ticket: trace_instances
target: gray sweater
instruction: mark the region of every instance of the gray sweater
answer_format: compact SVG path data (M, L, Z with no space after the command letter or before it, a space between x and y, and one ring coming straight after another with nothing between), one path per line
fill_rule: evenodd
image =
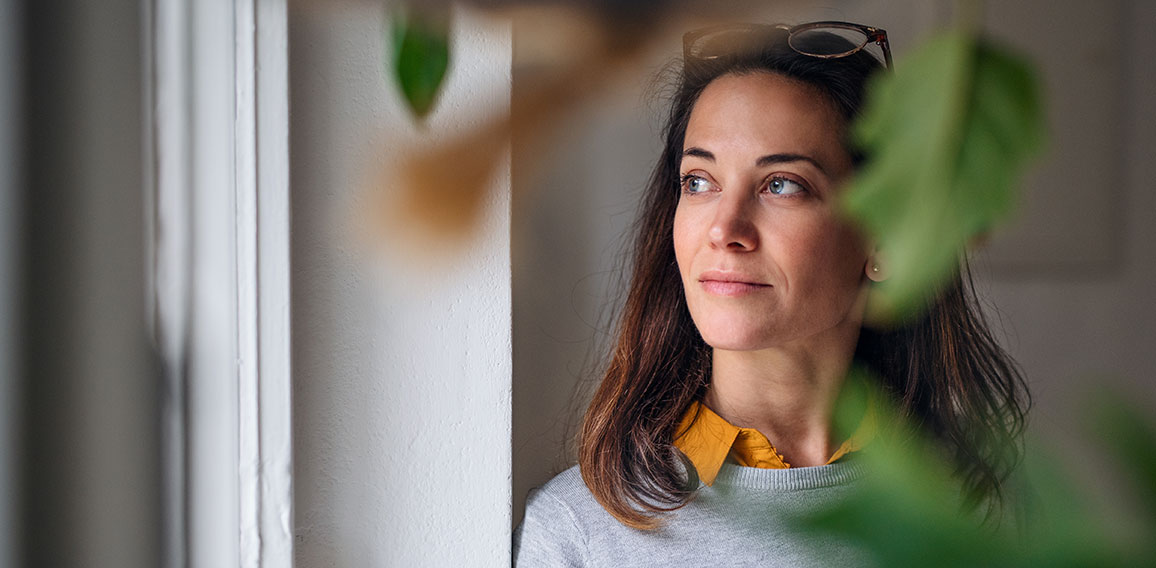
M514 533L514 565L528 567L735 566L833 567L870 565L870 560L861 550L832 538L803 533L791 521L793 516L842 500L864 475L864 466L856 460L845 460L831 465L786 469L760 469L724 464L712 487L701 485L696 497L683 508L666 515L664 527L650 532L628 528L617 521L600 506L587 489L576 466L561 473L529 497L523 522Z

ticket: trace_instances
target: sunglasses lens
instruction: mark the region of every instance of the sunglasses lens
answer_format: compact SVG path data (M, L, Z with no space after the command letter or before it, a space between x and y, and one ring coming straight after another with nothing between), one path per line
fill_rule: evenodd
M712 59L726 55L758 50L774 41L774 36L778 34L779 42L786 31L777 28L760 26L761 27L739 27L719 30L704 34L696 38L691 45L687 46L686 56L693 59Z
M792 48L801 53L817 57L837 57L849 55L863 48L870 39L861 29L839 27L823 26L798 29L791 34L789 41Z

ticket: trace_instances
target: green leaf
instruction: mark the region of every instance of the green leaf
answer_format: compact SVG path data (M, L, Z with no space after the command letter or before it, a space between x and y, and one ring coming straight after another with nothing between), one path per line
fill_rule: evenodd
M1127 475L1132 485L1134 501L1145 507L1148 521L1152 528L1156 530L1156 428L1139 408L1120 393L1101 392L1092 397L1091 407L1094 419L1094 426L1104 444Z
M878 430L871 444L855 456L869 471L849 496L828 509L812 511L798 520L801 527L849 542L872 555L876 565L892 567L954 566L1059 567L1102 567L1150 565L1134 561L1151 558L1139 552L1117 548L1109 537L1106 524L1083 503L1084 489L1064 474L1066 462L1040 451L1029 452L1027 463L1004 486L1005 501L1001 513L984 523L985 506L969 513L959 484L935 440L919 430L884 393L874 390L871 379L857 370L848 381L852 391L843 396L835 412L857 415L865 397L870 398L877 420Z
M871 553L878 566L998 566L1012 554L1010 542L1003 534L985 529L977 518L961 514L962 499L958 485L952 480L951 469L943 462L932 441L926 439L902 414L886 395L871 386L874 382L856 369L836 408L837 421L856 416L868 398L876 416L876 434L870 445L854 458L863 462L870 472L850 496L829 509L810 512L799 522L807 529L836 535Z
M1042 145L1044 122L1036 83L1029 64L991 44L962 33L949 33L934 39L897 65L895 73L877 78L870 88L863 116L853 127L853 136L871 159L844 194L844 209L864 226L885 258L890 278L876 287L882 303L904 314L916 310L931 291L958 267L959 256L971 239L989 230L1011 211L1016 201L1016 184L1025 163Z
M423 119L432 110L449 64L449 33L448 18L447 14L435 14L427 12L411 13L399 11L393 17L391 51L391 60L397 85L414 115Z

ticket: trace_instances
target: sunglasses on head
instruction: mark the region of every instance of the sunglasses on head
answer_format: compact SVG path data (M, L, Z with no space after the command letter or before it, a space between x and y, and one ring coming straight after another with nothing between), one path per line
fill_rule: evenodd
M749 47L771 34L786 34L788 45L795 51L804 55L826 59L850 56L862 50L870 43L878 45L882 51L884 68L892 69L892 58L885 30L854 23L835 21L818 21L791 26L783 24L729 24L693 30L684 35L684 61L713 59L735 52L736 48ZM831 41L833 36L845 41Z

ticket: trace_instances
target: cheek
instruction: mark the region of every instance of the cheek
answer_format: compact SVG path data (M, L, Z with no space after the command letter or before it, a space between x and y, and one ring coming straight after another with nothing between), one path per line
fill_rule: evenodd
M829 265L833 269L831 274L832 284L842 289L856 291L861 287L865 274L863 270L866 260L866 252L861 239L853 232L843 227L835 228L837 236L829 252Z
M801 277L797 283L807 289L845 290L858 288L861 281L861 268L866 259L866 251L858 234L844 224L831 220L823 223L813 223L801 228L787 244L789 257L795 273Z
M672 237L676 260L680 273L685 276L690 267L694 252L697 248L697 237L693 234L695 225L687 210L680 204L674 216Z

